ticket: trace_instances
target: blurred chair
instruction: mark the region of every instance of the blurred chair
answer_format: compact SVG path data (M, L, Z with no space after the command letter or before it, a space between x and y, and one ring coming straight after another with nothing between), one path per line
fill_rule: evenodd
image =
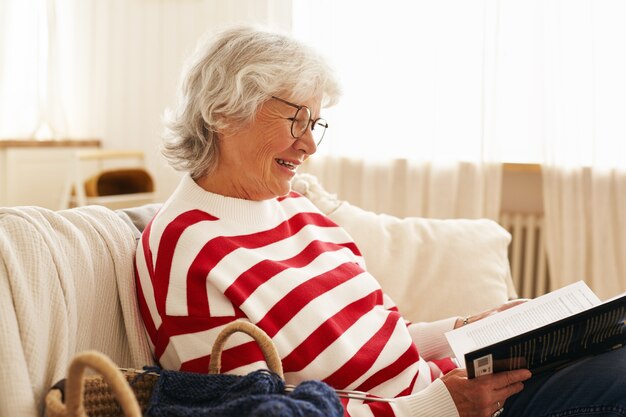
M102 205L114 209L125 208L154 202L155 190L153 178L146 168L144 151L131 150L94 150L90 151L77 151L74 156L72 165L69 169L60 209L89 205Z

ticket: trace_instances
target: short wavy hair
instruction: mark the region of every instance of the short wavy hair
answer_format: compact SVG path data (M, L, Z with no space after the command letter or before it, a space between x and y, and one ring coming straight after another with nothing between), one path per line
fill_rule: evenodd
M227 126L227 121L236 127L252 122L260 106L274 95L297 102L322 97L322 107L331 106L338 101L340 93L339 84L332 70L322 56L310 47L288 36L248 26L239 26L219 33L207 42L201 43L188 62L183 74L176 107L166 111L163 153L171 166L180 171L187 171L194 180L213 171L219 158L217 132Z

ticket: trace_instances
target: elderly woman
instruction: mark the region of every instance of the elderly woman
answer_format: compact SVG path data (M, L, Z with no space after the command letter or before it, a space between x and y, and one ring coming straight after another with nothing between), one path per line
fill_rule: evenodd
M393 398L393 402L344 400L346 416L552 416L561 415L626 416L626 391L615 395L615 383L621 391L626 385L623 353L610 353L556 373L534 376L524 369L469 379L455 364L443 333L464 323L456 317L433 323L407 323L365 268L361 254L350 236L300 195L290 191L290 182L299 166L317 150L328 126L320 110L338 101L339 87L333 74L320 55L299 42L279 34L243 27L225 31L198 50L184 76L179 107L170 116L164 153L174 167L188 173L145 231L137 251L138 293L144 321L157 360L166 368L207 373L211 346L221 327L234 320L247 319L265 331L273 340L281 356L287 382L294 384L310 379L322 380L336 388L365 391L376 397ZM265 365L258 347L244 336L230 344L222 358L222 371L245 374ZM505 307L470 318L474 321ZM575 395L563 394L563 389L576 390Z

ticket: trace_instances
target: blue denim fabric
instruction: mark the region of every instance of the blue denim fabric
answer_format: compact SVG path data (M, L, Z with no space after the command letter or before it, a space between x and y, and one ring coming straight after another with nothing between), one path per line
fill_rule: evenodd
M593 417L626 417L626 348L622 348L600 355L582 360L560 370L536 375L524 383L524 390L518 394L509 398L504 405L504 412L500 417L574 417L578 416Z

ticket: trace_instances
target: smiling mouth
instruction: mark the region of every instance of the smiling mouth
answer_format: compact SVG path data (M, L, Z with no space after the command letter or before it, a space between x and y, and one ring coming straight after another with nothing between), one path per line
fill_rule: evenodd
M296 165L288 161L286 161L282 159L277 158L276 160L278 164L287 168L291 170L295 171L297 167Z

